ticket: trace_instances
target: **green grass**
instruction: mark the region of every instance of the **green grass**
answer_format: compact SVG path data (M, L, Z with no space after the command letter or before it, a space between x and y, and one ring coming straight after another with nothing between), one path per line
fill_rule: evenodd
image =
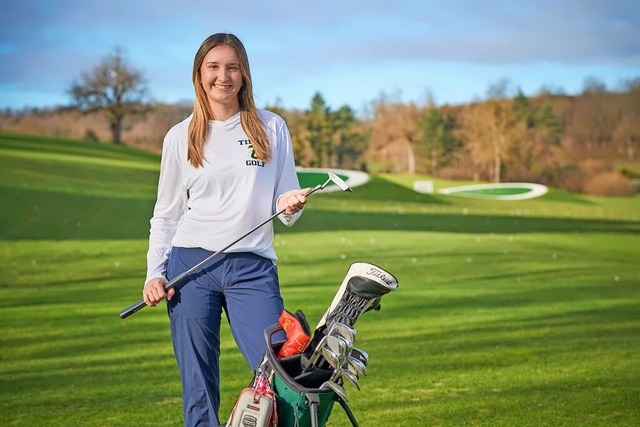
M430 177L381 175L349 194L340 192L315 194L297 225L287 229L278 224L275 242L285 304L291 310L303 309L313 327L326 309L351 262L362 260L380 265L397 275L401 288L384 298L381 311L365 314L358 322L356 344L370 354L369 376L361 379L361 393L346 387L354 413L362 426L639 426L640 422L640 198L594 198L554 190L539 199L509 202L419 194L411 190L413 181ZM163 308L148 308L125 320L119 320L118 311L139 299L144 273L149 219L153 207L158 171L158 157L125 147L0 134L0 308L0 425L14 426L181 426L180 379L172 352L166 312ZM239 392L252 377L225 326L222 333L222 420L227 417ZM338 406L330 417L330 427L349 425ZM435 181L436 187L453 183Z

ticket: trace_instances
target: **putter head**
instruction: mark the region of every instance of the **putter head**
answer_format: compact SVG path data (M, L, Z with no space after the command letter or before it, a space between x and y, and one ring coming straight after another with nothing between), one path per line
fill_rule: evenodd
M345 181L343 180L338 176L332 172L328 172L329 178L331 182L332 182L342 190L345 191L351 192L353 191Z

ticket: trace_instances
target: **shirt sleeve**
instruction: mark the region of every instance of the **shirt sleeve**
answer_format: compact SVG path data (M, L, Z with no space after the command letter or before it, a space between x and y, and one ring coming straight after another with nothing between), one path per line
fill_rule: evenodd
M167 261L171 247L171 243L187 204L187 191L182 178L182 163L179 150L180 146L178 139L168 134L163 143L157 198L150 224L149 248L147 255L147 274L145 283L152 278L165 277Z
M296 189L300 189L299 183L295 168L295 163L292 143L289 131L285 122L281 119L277 127L278 148L277 153L278 171L276 179L276 183L273 202L274 212L277 211L277 201L285 192ZM292 226L304 211L302 210L292 215L282 214L278 216L281 222L287 226Z

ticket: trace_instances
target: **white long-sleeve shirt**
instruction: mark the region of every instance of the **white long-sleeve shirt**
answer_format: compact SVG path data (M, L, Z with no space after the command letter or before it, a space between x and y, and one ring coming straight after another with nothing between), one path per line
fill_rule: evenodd
M259 116L264 125L270 142L272 158L269 162L257 161L250 142L241 125L240 112L226 121L210 121L208 137L205 143L205 160L202 167L194 168L187 159L188 128L191 117L172 127L164 139L157 199L151 221L146 280L165 276L166 264L171 247L198 247L213 251L218 251L240 237L275 213L277 198L287 191L300 188L295 168L291 138L286 124L282 118L266 110L259 110ZM270 221L225 252L252 252L275 261L277 257L273 248L273 226ZM286 225L292 226L302 212L292 215L279 215L280 220Z

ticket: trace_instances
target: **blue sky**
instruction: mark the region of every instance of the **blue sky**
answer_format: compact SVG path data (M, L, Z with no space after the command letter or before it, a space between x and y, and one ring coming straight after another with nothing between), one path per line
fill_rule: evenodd
M152 97L161 102L189 101L194 97L190 79L193 57L202 40L214 32L233 32L243 41L250 57L256 100L260 107L277 101L286 108L307 108L314 93L319 91L334 109L346 104L360 111L382 94L403 101L424 102L430 92L437 104L458 104L485 97L488 87L505 78L531 96L543 86L562 89L569 94L581 92L586 77L596 76L614 91L621 81L640 77L640 3L636 0L513 0L385 1L237 0L233 1L195 0L3 0L0 16L0 108L40 107L69 104L67 88L80 73L97 65L104 56L121 46L130 65L145 74Z

